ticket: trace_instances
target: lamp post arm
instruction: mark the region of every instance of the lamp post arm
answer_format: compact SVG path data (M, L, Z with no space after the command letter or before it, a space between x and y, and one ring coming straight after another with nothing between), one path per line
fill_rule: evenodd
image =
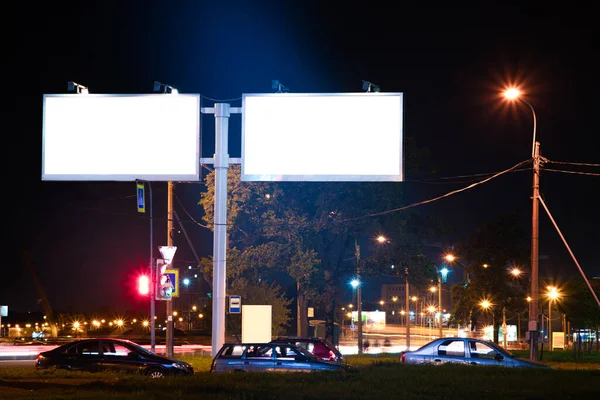
M532 159L535 155L535 146L536 138L537 120L535 111L532 105L527 101L523 99L519 99L522 101L526 104L528 105L532 112L533 120L533 131L532 152Z

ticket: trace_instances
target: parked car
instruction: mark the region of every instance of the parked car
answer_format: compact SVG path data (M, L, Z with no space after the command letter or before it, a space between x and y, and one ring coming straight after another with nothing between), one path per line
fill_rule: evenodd
M437 365L450 363L455 364L527 368L551 368L548 365L540 362L522 359L517 357L509 351L491 342L472 338L454 337L445 337L436 339L426 344L420 348L414 351L406 351L401 353L401 360L402 364L433 364Z
M272 343L225 343L212 361L210 372L299 372L322 371L337 371L347 369L344 364L322 360L303 348L292 344Z
M143 374L153 378L160 378L166 375L194 375L193 367L187 363L158 355L129 340L113 338L94 338L77 340L57 347L51 350L39 353L35 362L36 369L45 369L52 368L93 372L113 370Z
M343 362L344 358L341 352L332 344L327 340L315 337L308 337L289 336L285 337L279 337L271 341L271 343L284 343L293 344L303 348L323 360L339 362Z

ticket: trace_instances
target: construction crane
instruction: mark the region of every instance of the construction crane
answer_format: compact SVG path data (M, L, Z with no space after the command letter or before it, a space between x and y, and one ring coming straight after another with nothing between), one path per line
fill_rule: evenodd
M54 315L51 308L44 290L42 286L34 264L32 263L30 259L27 251L25 251L24 255L26 263L32 278L35 284L38 293L39 299L42 304L46 315L45 314L46 321L50 327L51 331L51 335L54 339L58 337L58 326L55 320Z

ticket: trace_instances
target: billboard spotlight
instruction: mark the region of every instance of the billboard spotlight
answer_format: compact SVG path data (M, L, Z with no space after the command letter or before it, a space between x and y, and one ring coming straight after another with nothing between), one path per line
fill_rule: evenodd
M280 81L276 80L272 80L272 88L274 91L275 89L277 93L289 92L289 88L288 88L281 83Z
M88 88L75 82L71 81L69 82L68 83L68 91L75 92L79 94L88 94L89 92Z
M363 80L362 89L366 91L367 92L380 92L380 88L379 86L374 84L371 82Z
M167 93L174 94L178 94L178 89L170 85L163 84L157 81L154 81L154 92Z

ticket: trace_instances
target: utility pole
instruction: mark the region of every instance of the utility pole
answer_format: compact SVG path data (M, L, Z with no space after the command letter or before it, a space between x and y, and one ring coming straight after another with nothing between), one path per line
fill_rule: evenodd
M443 337L442 324L442 311L443 313L442 306L442 278L440 274L438 274L438 298L439 318L439 337L441 338Z
M408 268L405 268L405 297L406 319L406 351L410 351L410 311L409 307L410 303L409 290L409 282L408 275L409 277L409 272Z
M174 333L173 310L173 299L172 297L166 300L166 305L167 325L165 345L166 345L166 356L172 359L174 351ZM173 230L173 182L169 181L168 185L167 206L168 210L167 217L167 246L171 247L173 244L172 234Z
M517 342L519 345L520 341L521 323L521 313L519 312L517 312L517 318L518 316L517 323Z
M357 294L357 302L358 334L358 354L363 354L363 348L362 325L362 316L361 293L361 288L362 284L360 276L360 246L357 240L355 240L355 247L357 266L357 281L358 283L356 292Z
M552 299L549 300L548 309L549 312L548 317L548 334L549 350L553 352L552 333Z
M540 143L536 141L534 145L533 165L534 169L533 174L532 220L531 255L531 301L529 304L529 327L528 325L530 348L530 360L537 360L538 348L538 281L538 255L539 233L539 218L538 214L539 208L539 183L540 161L539 153Z
M502 324L503 342L503 346L506 350L507 344L507 334L506 315L506 309L504 306L502 309Z

